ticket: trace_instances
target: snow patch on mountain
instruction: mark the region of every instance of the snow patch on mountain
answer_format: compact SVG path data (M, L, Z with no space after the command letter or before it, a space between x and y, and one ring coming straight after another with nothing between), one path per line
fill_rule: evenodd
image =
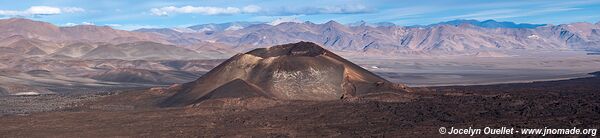
M529 39L539 39L541 38L537 35L534 34L527 36Z
M299 23L303 23L303 21L295 17L281 17L283 18L279 18L274 20L269 23L268 24L273 26L278 25L282 23L289 22Z
M243 26L237 25L233 25L228 27L224 30L228 30L226 31L231 30L235 31L233 30L239 30L245 28Z

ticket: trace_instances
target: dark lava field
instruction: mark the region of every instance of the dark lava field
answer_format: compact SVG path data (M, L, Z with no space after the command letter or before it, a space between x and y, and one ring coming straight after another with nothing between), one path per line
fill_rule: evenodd
M51 111L13 114L4 114L0 119L2 137L43 137L47 136L66 137L106 137L129 136L154 137L232 137L242 136L273 137L391 137L399 136L418 137L444 137L437 131L441 127L467 127L562 128L598 128L600 124L600 84L600 77L585 78L557 81L493 85L438 87L427 87L417 88L412 92L396 94L377 94L341 100L327 101L279 101L263 98L234 98L209 101L197 105L185 107L161 108L157 107L158 103L173 94L163 89L137 90L89 97L64 105ZM43 98L44 96L36 97L12 97L15 98ZM516 134L507 136L537 136ZM3 99L1 104L4 106L8 100ZM67 97L76 99L83 97Z

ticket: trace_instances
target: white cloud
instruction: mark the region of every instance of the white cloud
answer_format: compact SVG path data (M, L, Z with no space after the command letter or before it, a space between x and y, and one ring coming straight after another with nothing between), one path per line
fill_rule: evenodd
M31 7L25 11L26 13L34 15L48 15L59 14L61 13L61 9L60 8L45 6L33 6Z
M255 13L259 12L262 8L258 6L254 5L250 5L243 7L242 10L243 11L247 13Z
M265 14L272 15L305 15L326 14L350 14L365 13L369 13L374 12L374 9L368 8L367 6L359 4L356 4L352 5L340 5L332 6L310 7L289 7L275 8L268 11L265 11Z
M338 14L342 14L359 13L365 13L371 11L366 6L362 5L345 5L343 6L329 6L318 9L318 13Z
M197 7L193 6L184 6L182 7L170 6L150 9L150 14L158 16L166 16L180 13L191 14L214 15L222 15L245 14L251 14L275 16L302 15L327 14L347 14L366 13L370 13L375 11L373 9L361 4L348 4L346 5L322 6L296 7L287 7L263 8L259 6L255 5L250 5L243 7L209 7L201 6Z
M0 16L29 16L48 15L53 15L65 13L73 13L86 11L82 8L74 7L67 7L63 8L47 6L31 6L31 7L27 9L22 11L16 10L0 10Z
M61 26L70 26L85 25L96 25L94 23L88 22L74 23L71 22L67 23Z
M22 12L18 11L4 10L0 10L0 15L7 16L18 16L23 14Z
M74 23L69 23L71 22L64 24L64 26L75 26L79 24Z
M85 25L96 25L94 23L88 22L83 22L80 24Z
M187 6L180 7L170 6L158 8L152 8L150 11L152 15L163 16L167 16L173 14L181 13L192 14L214 15L230 15L234 14L253 13L259 12L262 9L258 6L254 5L251 5L240 8L234 7L207 7L199 6L201 7Z

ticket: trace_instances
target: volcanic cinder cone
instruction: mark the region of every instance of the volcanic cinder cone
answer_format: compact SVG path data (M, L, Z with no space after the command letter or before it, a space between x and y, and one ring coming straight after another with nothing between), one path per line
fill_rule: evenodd
M208 99L225 98L241 98L259 96L275 99L284 100L334 100L371 93L382 92L399 92L406 91L406 86L401 84L394 84L374 74L311 42L300 42L296 43L275 46L268 48L261 48L253 50L244 54L238 54L224 62L195 81L183 85L179 92L162 103L162 106L185 106L201 102Z

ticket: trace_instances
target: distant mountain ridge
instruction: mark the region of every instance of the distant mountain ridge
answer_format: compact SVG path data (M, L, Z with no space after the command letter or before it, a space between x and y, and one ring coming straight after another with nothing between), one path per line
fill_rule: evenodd
M520 50L592 50L599 49L600 39L600 28L599 24L583 23L576 23L556 25L503 22L499 22L492 20L481 21L471 20L456 20L424 26L399 26L387 23L382 23L375 25L362 21L345 25L334 21L321 24L317 24L310 22L285 22L277 25L261 24L250 25L242 29L218 32L204 33L179 33L187 37L171 37L169 42L175 42L193 39L208 42L220 43L233 49L244 50L274 45L304 41L311 41L322 45L331 50L359 53L378 53L371 55L388 54L394 55L403 54L464 54L477 56L483 53L498 53L493 51Z
M548 24L537 24L519 23L519 24L512 22L500 22L493 20L477 21L479 20L453 20L451 21L442 22L438 23L429 25L426 26L430 27L438 25L452 25L457 26L465 24L468 24L480 27L487 28L527 28L531 29L547 25Z
M156 35L152 34L135 32L113 29L107 26L83 25L60 27L49 23L20 18L12 18L8 19L0 19L0 39L18 35L28 38L33 38L41 40L58 42L71 41L105 42L114 42L119 43L123 42L144 41L154 41L164 43L168 43Z
M230 52L225 49L218 51L214 51L220 47L216 46L208 47L204 45L200 46L186 47L178 46L181 42L177 42L173 43L168 41L171 36L163 35L170 31L170 35L177 35L181 32L174 32L169 29L157 29L168 32L155 33L137 32L113 29L107 26L84 25L61 27L49 23L20 18L13 18L9 19L0 19L0 58L8 57L13 58L22 57L26 58L31 57L62 58L101 59L145 60L167 60L200 59L225 58L222 52ZM200 44L200 40L188 39L190 45Z
M343 24L333 21L320 24L309 22L283 22L276 25L259 22L239 22L198 25L186 28L151 28L132 31L117 30L104 26L87 25L68 27L59 27L48 23L17 18L11 19L0 19L0 53L37 56L51 55L59 49L73 43L107 43L117 46L124 43L153 44L148 42L188 49L208 55L200 57L209 57L213 56L226 57L238 52L251 49L302 41L308 41L316 43L332 51L354 54L389 57L418 54L423 55L471 55L475 56L502 55L504 51L519 50L583 50L596 51L600 50L600 23L593 24L584 22L555 25L515 23L509 22L499 22L492 20L481 21L471 20L458 20L417 27L413 26L399 26L392 23L368 23L363 21L349 24ZM89 45L84 44L68 47L59 52L73 56L84 57L82 52L90 49ZM190 55L184 49L171 54ZM178 56L164 55L168 58L184 58ZM21 39L28 39L27 42L14 43ZM155 59L164 59L159 57L151 57ZM126 56L130 59L138 58Z

